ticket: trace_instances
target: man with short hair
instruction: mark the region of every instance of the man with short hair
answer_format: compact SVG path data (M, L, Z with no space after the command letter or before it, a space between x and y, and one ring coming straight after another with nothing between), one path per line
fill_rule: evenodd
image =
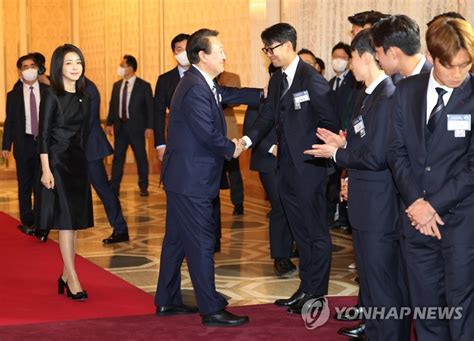
M16 163L16 169L18 184L18 196L21 225L18 226L22 232L32 235L35 233L33 208L31 196L35 191L36 183L38 180L40 165L37 144L38 127L39 117L39 109L41 98L48 86L38 82L38 66L34 54L28 54L19 58L16 64L20 81L7 95L6 104L6 116L4 124L4 128L2 146L2 157L8 158L13 143L14 148L13 153Z
M474 128L471 116L474 111L474 81L469 72L474 60L474 32L472 26L465 20L441 17L430 25L426 34L427 48L429 52L428 59L433 65L431 72L409 77L399 82L393 98L392 109L392 130L389 144L388 161L401 197L402 211L406 213L400 216L404 237L409 288L412 308L437 307L436 314L415 319L415 329L418 340L474 340L474 296L474 231L472 224L474 220L474 145L472 134ZM440 309L457 309L451 320L441 316Z
M357 13L347 18L352 25L350 33L353 39L361 30L368 28L372 26L381 19L387 16L387 15L377 11L371 10L369 11L365 11Z
M146 152L145 137L151 137L153 134L153 100L151 86L148 82L136 76L138 64L135 58L130 55L124 55L117 70L118 75L124 78L114 83L111 96L107 121L106 131L110 136L114 131L114 156L112 164L112 170L111 179L112 187L116 194L120 195L120 188L126 156L127 149L130 145L134 154L137 165L138 177L138 184L140 191L140 196L148 196L148 161Z

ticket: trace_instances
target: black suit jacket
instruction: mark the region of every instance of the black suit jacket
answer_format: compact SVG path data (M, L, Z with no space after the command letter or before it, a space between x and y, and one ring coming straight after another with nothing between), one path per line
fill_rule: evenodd
M430 73L425 73L410 77L399 82L393 99L392 126L389 149L388 160L404 205L409 206L419 198L425 198L440 215L446 224L441 230L442 238L450 242L471 243L474 239L474 230L471 225L474 220L474 141L472 134L474 120L471 119L471 130L465 132L465 137L455 137L454 131L447 131L447 115L453 114L472 115L474 111L474 83L473 76L469 75L460 87L454 89L449 101L433 133L427 132L426 123L426 96ZM405 235L412 236L419 233L410 224L407 218L404 214L403 223Z
M134 84L130 97L129 106L129 120L127 121L127 125L131 132L131 137L144 134L145 128L153 129L153 97L150 83L147 82L142 79L137 77ZM115 135L117 135L123 125L120 119L120 90L123 80L120 80L114 83L109 108L107 120L107 125L113 125Z
M90 108L89 129L87 148L86 152L87 160L90 161L100 160L109 155L113 154L113 150L100 124L100 94L95 84L87 78L86 81L86 91L89 97Z
M13 143L14 149L13 154L15 159L25 153L24 147L26 123L23 90L23 86L21 82L19 85L15 85L13 89L7 94L6 107L6 118L4 124L4 132L2 144L2 150L6 150L10 151ZM40 94L42 100L46 91L49 87L39 82L40 88Z
M159 76L155 87L154 104L154 135L155 147L161 145L166 144L165 136L166 114L166 109L169 109L171 105L171 100L177 85L180 80L180 77L177 65L175 68Z
M352 72L350 70L344 78L337 91L332 90L332 94L334 98L334 105L335 111L340 121L341 127L344 131L350 124L350 119L352 115L352 111L354 104L355 100L355 96L358 92L357 93L358 84ZM330 89L333 89L336 78L337 77L333 77L329 82Z
M347 145L346 149L338 149L336 156L336 164L342 168L348 168L349 185L348 213L353 228L366 231L390 232L395 230L398 212L398 204L397 193L387 161L388 135L390 124L390 112L391 98L395 88L390 77L382 81L367 98L364 105L355 116L361 116L365 127L365 135L355 132L352 121L348 128Z
M280 102L280 86L283 72L278 71L273 74L269 82L268 95L261 113L247 135L251 140L253 144L259 143L270 130L275 127L278 135L279 128L278 115L282 118L282 129L280 130L286 139L294 165L301 172L309 176L306 181L311 182L315 181L315 177L322 181L328 174L328 161L321 159L317 159L302 152L317 142L315 131L317 127L324 127L336 133L339 129L339 122L334 110L328 82L312 67L299 59L294 79L291 86ZM293 99L294 94L307 90L310 100L301 103L301 108L296 111Z

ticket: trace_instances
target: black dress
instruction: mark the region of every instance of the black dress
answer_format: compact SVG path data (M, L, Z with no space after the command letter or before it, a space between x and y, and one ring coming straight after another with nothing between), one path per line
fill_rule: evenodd
M88 133L89 109L87 97L81 94L67 92L63 95L59 95L51 88L44 92L40 105L38 146L40 154L48 154L50 168L54 178L55 186L54 190L48 190L39 182L38 196L35 200L36 225L39 229L46 230L52 229L67 230L74 230L87 228L93 226L93 216L91 190L88 172L88 165L86 157L86 145Z

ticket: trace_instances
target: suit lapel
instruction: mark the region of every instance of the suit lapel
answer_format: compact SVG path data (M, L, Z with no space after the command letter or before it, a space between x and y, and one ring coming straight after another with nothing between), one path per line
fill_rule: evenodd
M26 127L26 116L25 118L26 113L25 106L25 102L23 92L23 88L24 86L22 82L21 85L17 87L16 92L16 96L18 99L18 105L17 103L18 109L18 113L22 128L23 126L25 131Z

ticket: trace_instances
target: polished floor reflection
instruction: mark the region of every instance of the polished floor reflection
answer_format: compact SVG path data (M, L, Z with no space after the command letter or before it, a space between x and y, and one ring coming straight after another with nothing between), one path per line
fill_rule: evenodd
M276 277L273 270L273 262L269 255L267 212L270 206L264 199L253 176L253 180L245 181L245 212L243 216L232 217L233 208L229 198L229 191L222 191L222 251L215 256L217 289L228 298L231 305L245 305L271 302L277 298L289 296L296 290L299 282L297 272L286 278ZM150 197L140 197L136 183L136 175L126 175L122 184L121 201L130 232L130 242L104 246L101 241L111 233L101 202L94 194L94 212L96 227L79 232L78 253L99 266L106 269L150 294L154 294L158 275L160 254L165 222L165 194L155 175L150 179ZM347 268L354 260L351 236L337 230L332 232L333 255L329 291L329 295L357 295L358 286L354 281L357 273ZM15 180L1 180L0 210L18 218L17 188ZM192 286L185 263L182 270L182 287L186 297L192 297ZM57 240L57 231L50 234L53 240Z

